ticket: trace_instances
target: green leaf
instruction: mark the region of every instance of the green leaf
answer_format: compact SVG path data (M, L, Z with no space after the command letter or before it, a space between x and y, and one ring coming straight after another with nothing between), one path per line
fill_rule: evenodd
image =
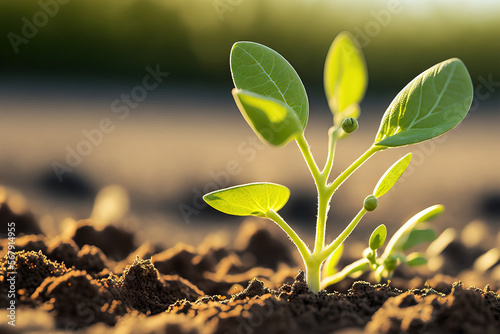
M407 239L401 246L401 250L405 251L414 247L420 244L434 241L437 237L435 230L430 228L425 229L414 229L409 232Z
M281 146L286 144L293 139L299 134L304 131L296 115L292 109L281 101L246 91L233 89L232 93L239 109L248 123L257 134L263 141L275 146Z
M343 253L344 248L344 244L342 243L327 259L324 266L324 274L326 277L331 276L337 273L336 267L340 260Z
M424 254L419 252L416 252L409 254L406 259L406 261L407 265L412 266L419 266L427 264L427 260L424 255Z
M227 214L242 216L253 216L266 217L267 213L271 210L276 212L282 208L286 203L290 195L289 189L284 186L272 183L253 183L227 188L209 193L203 196L203 199L212 207Z
M385 194L392 188L402 175L408 166L411 160L412 155L413 154L409 153L400 159L389 168L380 179L374 189L373 195L377 198Z
M396 97L392 102L385 113L375 140L375 145L390 147L396 147L416 143L436 137L450 130L459 124L465 117L471 105L473 97L473 89L471 79L467 69L461 60L454 58L440 63L423 72L408 84Z
M382 258L386 258L392 254L401 251L401 247L406 241L409 234L419 223L426 222L432 219L441 214L444 210L444 206L440 205L435 205L421 211L412 217L400 228L397 231L389 241L386 248L383 253Z
M235 87L241 90L245 90L266 97L275 99L282 102L294 111L304 131L308 118L308 100L306 92L301 80L296 72L286 59L275 51L263 45L252 42L236 42L232 48L230 58L231 71L233 80Z
M385 225L381 224L373 231L370 237L369 241L369 245L370 249L374 251L382 247L386 239L387 235L387 229Z
M365 93L368 79L366 65L362 50L354 36L347 32L342 32L334 40L328 52L325 63L324 72L324 83L325 91L331 111L338 122L347 116L341 114L350 107L356 108L361 101Z

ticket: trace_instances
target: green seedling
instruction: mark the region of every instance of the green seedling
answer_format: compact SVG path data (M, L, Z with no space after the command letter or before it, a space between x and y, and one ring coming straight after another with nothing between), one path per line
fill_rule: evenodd
M424 224L442 213L445 208L441 205L434 205L418 213L408 220L393 236L389 241L382 255L379 258L377 252L384 245L387 235L387 230L384 224L378 226L372 233L369 240L369 247L364 250L362 258L348 265L338 272L335 268L339 261L341 256L342 249L337 249L328 260L323 271L326 275L322 282L322 286L327 286L340 281L348 276L358 276L365 272L370 270L374 271L377 282L391 277L396 267L405 262L408 266L417 266L426 264L427 260L425 254L420 252L414 252L407 254L408 250L421 244L434 241L437 237L436 233L433 229Z
M377 207L379 199L391 189L410 163L411 154L406 155L389 168L377 184L372 194L366 197L359 212L336 239L329 243L325 243L326 221L332 196L348 177L373 155L388 148L418 143L438 136L457 126L465 117L472 103L473 91L472 83L467 69L461 60L454 58L442 62L421 73L400 92L386 110L373 143L361 156L331 182L330 178L336 145L339 140L348 136L356 130L360 113L359 104L364 96L367 84L367 73L364 56L358 43L352 35L344 32L335 39L327 55L324 71L324 83L326 96L333 115L333 125L328 132L329 141L326 162L323 168L319 168L304 134L309 114L308 98L304 87L297 73L284 57L266 46L251 42L238 42L233 45L230 58L231 72L235 87L232 92L237 105L244 118L263 142L273 146L281 147L292 141L296 142L313 177L318 193L318 209L314 247L310 249L294 230L278 213L288 200L291 191L284 186L271 183L252 183L215 191L205 195L204 200L214 208L228 214L242 216L256 216L271 219L286 233L298 249L305 265L307 282L311 291L316 292L335 281L348 275L352 271L375 270L377 278L388 277L399 263L420 264L425 261L417 254L405 255L405 251L413 245L429 239L428 233L416 228L419 223L442 210L441 206L429 208L413 218L400 229L390 241L381 257L377 257L376 250L382 246L386 237L386 227L378 227L372 236L369 250L360 262L338 273L334 269L326 270L326 277L321 279L322 265L329 261L327 268L333 268L340 257L344 242L367 212L372 211Z

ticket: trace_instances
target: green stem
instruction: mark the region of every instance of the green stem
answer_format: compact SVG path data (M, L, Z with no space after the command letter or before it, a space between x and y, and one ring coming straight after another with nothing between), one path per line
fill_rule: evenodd
M298 249L303 259L304 263L307 267L310 260L310 255L311 255L310 251L305 243L298 235L284 220L279 214L271 209L267 212L266 217L272 220L287 234Z
M338 133L338 128L334 126L329 129L328 157L324 167L320 174L320 178L316 181L318 192L318 207L317 226L314 253L316 254L322 251L325 245L326 223L329 206L332 194L329 194L329 189L327 184L333 165L335 149Z
M303 155L308 167L309 168L317 186L321 176L321 174L316 162L313 157L308 143L303 133L301 135L296 138L297 143Z
M362 218L367 212L363 207L354 218L351 222L337 238L320 253L317 255L319 260L323 261L331 254L344 242L354 229Z
M315 245L314 250L312 254L305 244L291 228L286 224L282 218L273 211L270 211L267 216L272 219L288 234L299 250L302 256L307 272L307 280L309 288L314 292L318 292L321 287L321 264L349 235L367 211L362 209L349 225L337 239L325 249L326 220L331 198L338 187L358 168L376 152L385 149L385 147L372 146L346 170L329 185L328 180L333 164L333 159L338 132L336 127L332 127L329 132L329 148L327 160L324 168L321 172L313 157L306 139L303 133L296 138L299 147L315 182L318 193L318 213L316 226Z
M309 288L313 293L317 293L320 291L321 287L321 266L322 262L317 261L312 258L308 262L306 266L307 270L306 271L306 280Z
M318 190L318 210L316 234L315 242L314 255L322 251L324 247L325 243L326 221L329 208L330 197L327 196L327 190L325 186L321 186Z
M321 281L321 288L325 288L330 285L338 282L342 280L348 276L359 271L364 272L369 269L369 261L365 259L361 259L354 262L347 266L341 271L331 276L327 277Z
M324 167L321 173L323 175L326 183L329 177L333 166L335 150L336 143L338 138L338 134L339 128L335 126L332 126L329 130L328 156Z
M361 156L353 163L341 174L328 186L328 193L330 196L333 195L340 185L355 171L367 160L373 155L377 152L385 149L387 147L377 146L372 146Z
M326 180L323 173L319 169L313 157L306 139L303 134L296 139L301 151L314 179L318 194L318 211L316 227L315 244L314 253L321 251L324 246L324 240L326 219L329 203L329 199L327 196L328 189L326 184Z

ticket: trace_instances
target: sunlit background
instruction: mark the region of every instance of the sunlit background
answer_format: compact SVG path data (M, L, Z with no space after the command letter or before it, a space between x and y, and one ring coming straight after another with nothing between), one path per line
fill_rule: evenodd
M260 144L237 110L230 94L229 50L234 42L245 39L265 44L285 56L302 78L310 97L311 113L306 135L319 162L325 161L327 133L332 119L322 92L322 69L327 50L335 36L346 29L358 38L366 57L370 80L362 111L359 131L340 145L334 172L339 173L371 144L383 112L397 92L416 75L436 63L452 57L460 57L468 67L476 89L472 110L461 126L437 140L376 155L334 196L329 233L330 238L350 220L386 168L408 151L414 151L414 162L395 191L384 197L378 210L365 218L357 238L363 238L379 223L387 223L392 229L414 213L437 202L445 204L448 210L437 223L439 231L451 225L459 230L472 220L480 220L497 233L500 219L499 95L500 85L500 1L323 0L107 0L34 0L0 1L0 182L14 195L17 191L26 198L27 207L42 221L46 234L57 234L64 217L89 218L97 191L108 185L120 185L128 192L130 211L118 222L127 228L140 231L141 240L170 243L178 241L195 242L207 233L221 228L231 234L241 220L219 214L205 207L200 195L213 189L246 182L263 181L283 183L292 189L292 198L282 214L303 232L313 233L315 198L313 182L294 143L280 150Z

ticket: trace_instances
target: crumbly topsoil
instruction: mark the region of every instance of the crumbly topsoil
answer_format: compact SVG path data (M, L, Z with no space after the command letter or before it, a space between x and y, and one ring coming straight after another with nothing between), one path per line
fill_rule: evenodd
M348 280L318 294L310 293L287 240L255 226L238 238L241 249L208 241L196 248L182 243L165 250L146 243L134 250L133 235L123 231L111 233L121 241L116 243L112 237L108 239L111 229L96 230L90 221L81 221L71 236L49 240L41 234L29 234L16 238L16 252L7 254L8 239L1 239L0 282L1 333L60 333L77 330L81 333L221 333L460 333L500 333L500 298L497 291L467 287L444 276L412 279L412 289L402 273L389 284L374 285L363 281ZM8 278L15 278L16 327L7 325L10 287Z

